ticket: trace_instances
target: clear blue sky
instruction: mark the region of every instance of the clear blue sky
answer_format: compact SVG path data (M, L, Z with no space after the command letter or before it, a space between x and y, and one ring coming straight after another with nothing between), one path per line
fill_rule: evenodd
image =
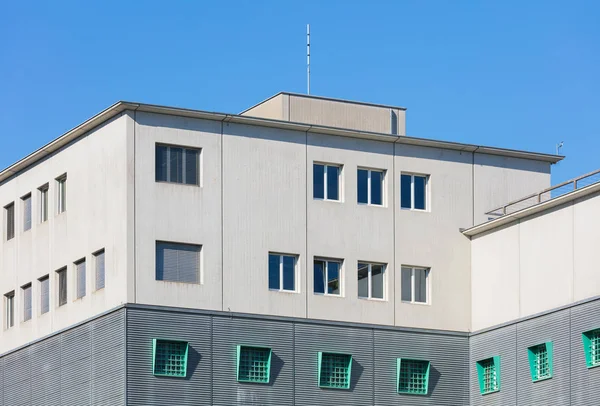
M305 23L311 23L312 94L405 106L407 110L407 133L413 136L553 153L557 142L563 140L567 159L553 168L553 183L600 168L600 1L309 1L142 1L53 2L3 1L0 8L0 168L7 166L118 100L126 100L235 113L281 90L305 92Z

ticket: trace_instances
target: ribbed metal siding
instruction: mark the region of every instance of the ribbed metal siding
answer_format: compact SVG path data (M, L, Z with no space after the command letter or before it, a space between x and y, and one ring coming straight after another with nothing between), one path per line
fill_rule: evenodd
M227 406L238 405L267 405L280 406L293 404L294 359L293 348L293 322L278 322L262 320L239 319L226 317L213 317L213 405ZM236 351L237 345L262 346L272 348L270 384L264 384L238 383L236 377Z
M92 394L91 398L93 406L108 405L125 405L125 351L126 347L125 338L125 310L98 319L93 322L91 354L92 358Z
M31 360L32 358L31 379L32 403L37 404L60 404L61 372L61 354L60 350L61 346L61 336L59 335L50 338L30 347Z
M375 331L375 404L380 406L397 405L408 406L417 405L458 406L469 405L468 377L469 344L467 337L458 337L417 333L386 331ZM430 360L430 371L428 395L421 396L398 394L396 386L396 358Z
M31 381L30 377L31 363L29 349L25 348L8 355L4 359L5 372L4 375L4 401L6 405L18 405L29 404L31 400Z
M571 309L571 333L570 337L571 351L571 406L583 406L600 405L600 391L597 387L600 382L600 367L591 368L587 368L586 363L582 339L582 333L593 329L600 328L600 300L575 307Z
M182 406L211 405L211 381L212 377L211 336L211 317L202 315L171 312L159 312L137 309L127 309L127 405L156 406L173 405ZM152 366L152 342L154 338L188 341L189 347L187 375L185 379L181 378L159 377L153 375Z

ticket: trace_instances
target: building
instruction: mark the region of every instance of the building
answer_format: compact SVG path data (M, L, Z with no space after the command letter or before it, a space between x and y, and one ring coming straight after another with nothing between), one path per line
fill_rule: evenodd
M237 115L125 102L118 102L0 173L1 230L0 283L4 327L0 333L0 405L452 405L600 405L595 385L600 374L600 290L596 245L600 241L599 188L597 173L550 192L550 169L561 156L407 137L405 108L281 93Z

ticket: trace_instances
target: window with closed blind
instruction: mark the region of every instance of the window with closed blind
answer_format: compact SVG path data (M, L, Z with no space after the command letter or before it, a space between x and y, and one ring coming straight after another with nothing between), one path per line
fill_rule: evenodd
M29 321L32 317L32 287L31 283L21 286L23 301L23 321Z
M156 182L162 182L177 183L191 185L200 185L200 149L187 148L179 146L173 146L157 144L155 148L155 178Z
M14 324L14 302L15 293L16 292L12 291L4 295L5 297L5 329L13 328Z
M67 302L67 271L66 267L56 271L58 282L58 306L64 306Z
M7 241L13 239L15 234L15 216L14 203L10 203L9 205L5 206L5 219L6 229L5 236Z
M57 193L57 214L65 212L67 207L67 175L65 174L56 179Z
M104 249L103 249L95 253L94 252L95 270L95 290L101 289L105 287L105 253Z
M78 299L84 297L86 294L86 263L84 258L75 263L76 277L76 294Z
M39 212L40 218L39 217L40 224L48 220L48 197L49 185L45 184L39 188Z
M23 213L23 231L27 231L31 229L32 225L32 205L31 194L29 194L21 198L22 199Z
M50 304L50 298L49 279L49 275L47 275L39 279L38 278L40 290L40 314L44 314L49 312Z
M182 244L169 242L156 242L156 280L165 281L200 284L200 267L201 245Z

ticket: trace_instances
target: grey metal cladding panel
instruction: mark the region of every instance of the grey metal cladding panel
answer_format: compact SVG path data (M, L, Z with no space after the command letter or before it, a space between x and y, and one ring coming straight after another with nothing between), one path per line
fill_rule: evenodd
M471 404L473 406L507 406L516 405L516 398L517 394L516 387L516 325L512 325L474 336L470 337L470 363L469 361ZM478 378L476 367L476 362L494 356L500 356L500 366L501 386L499 392L481 395L479 387Z
M293 404L294 361L293 346L293 333L294 327L292 322L240 319L225 317L213 317L213 324L213 386L213 404L225 406L240 405L266 405L280 406ZM269 384L238 383L236 377L236 353L237 345L260 346L272 348L271 374Z
M126 368L125 361L125 311L119 311L93 321L91 354L92 358L92 393L91 400L93 405L101 404L111 399L111 405L125 405L125 372Z
M517 363L517 397L519 405L569 406L570 402L569 396L570 376L569 315L569 309L526 321L517 324L517 351L516 355ZM532 381L527 348L545 342L553 342L553 375L551 379L536 382ZM502 371L502 380L509 372Z
M381 406L401 405L405 406L420 405L451 406L463 406L469 404L469 382L468 375L469 343L467 337L459 337L395 331L376 330L374 343L375 347L375 404ZM398 394L396 384L397 380L396 362L397 358L421 359L430 361L430 373L428 395L421 396Z
M373 404L373 333L371 329L306 324L298 323L295 327L295 406L303 405L310 406L325 405L364 406ZM351 388L347 390L327 389L319 388L317 379L318 363L318 355L319 351L351 354L353 358L351 381Z
M8 405L20 405L29 404L31 400L31 372L29 348L24 348L4 357L5 366L4 381L4 402Z
M61 398L60 391L58 390L54 392L47 394L44 396L32 399L31 406L61 406Z
M212 374L211 345L211 317L203 315L133 309L128 309L127 314L127 404L131 406L135 405L152 406L176 405L180 406L197 405L211 405L211 378ZM186 379L154 376L152 372L152 338L183 340L189 342L188 367Z
M600 328L600 301L596 301L571 308L571 335L570 339L571 349L571 406L581 406L600 405L600 390L598 390L598 384L600 381L600 367L591 368L587 368L582 337L582 333L593 329Z
M4 406L4 358L0 358L0 406Z
M31 374L34 381L40 377L42 377L47 374L54 376L60 376L59 370L61 365L61 354L60 352L61 340L60 336L55 336L38 343L30 346L31 364Z

